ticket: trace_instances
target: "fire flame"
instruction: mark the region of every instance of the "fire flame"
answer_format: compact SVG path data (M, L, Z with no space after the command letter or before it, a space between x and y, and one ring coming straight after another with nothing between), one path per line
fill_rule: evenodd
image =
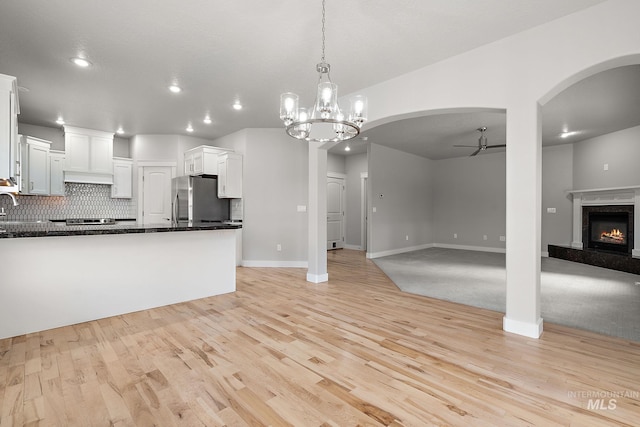
M612 229L611 231L607 232L606 231L601 233L601 239L610 239L622 241L624 240L625 236L619 229Z

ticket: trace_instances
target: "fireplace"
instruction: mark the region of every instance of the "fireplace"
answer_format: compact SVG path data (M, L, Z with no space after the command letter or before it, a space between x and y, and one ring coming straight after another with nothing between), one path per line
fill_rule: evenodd
M583 206L583 241L587 248L598 251L604 251L628 254L631 254L634 230L633 224L634 212L634 206L629 206L608 205L606 206Z

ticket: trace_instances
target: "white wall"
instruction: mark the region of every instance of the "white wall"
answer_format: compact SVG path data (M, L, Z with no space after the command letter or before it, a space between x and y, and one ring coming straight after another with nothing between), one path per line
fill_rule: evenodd
M331 153L327 153L327 172L333 172L342 174L346 174L346 161L345 156L335 154Z
M368 256L373 257L404 251L408 248L418 248L433 243L432 218L432 183L433 161L417 156L372 143L368 148L369 170L369 202L370 206L368 246L367 251ZM372 212L375 206L376 212Z

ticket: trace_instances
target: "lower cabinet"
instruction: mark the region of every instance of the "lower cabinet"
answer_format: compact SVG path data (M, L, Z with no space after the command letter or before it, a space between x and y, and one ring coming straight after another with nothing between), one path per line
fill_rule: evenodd
M131 159L121 158L113 158L113 184L111 188L111 198L132 198L132 172L133 162Z
M49 153L50 173L50 196L65 196L64 173L64 169L65 153L62 151L54 151L52 149Z

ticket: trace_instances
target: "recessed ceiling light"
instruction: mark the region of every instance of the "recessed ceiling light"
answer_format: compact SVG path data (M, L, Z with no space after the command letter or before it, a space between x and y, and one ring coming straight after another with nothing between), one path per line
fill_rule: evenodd
M203 120L204 123L207 124L211 124L212 122L211 118L207 115Z
M180 93L182 89L179 86L175 85L171 85L170 87L169 85L169 90L174 93Z
M239 101L235 101L234 105L233 103L233 108L236 110L240 110L244 107L242 105Z
M64 125L65 123L65 122L62 117L59 117L56 121L56 123L60 125Z
M565 131L560 134L561 139L562 138L566 138L573 135L577 134L579 132L573 131Z
M116 133L120 134L124 134L124 131L122 127L119 127L116 132Z
M351 150L349 145L347 145L344 150L345 151L350 151Z
M89 67L91 64L92 63L83 58L77 57L73 58L71 58L70 61L76 65L83 68Z
M194 130L191 124L189 124L186 129L187 132L193 132Z

